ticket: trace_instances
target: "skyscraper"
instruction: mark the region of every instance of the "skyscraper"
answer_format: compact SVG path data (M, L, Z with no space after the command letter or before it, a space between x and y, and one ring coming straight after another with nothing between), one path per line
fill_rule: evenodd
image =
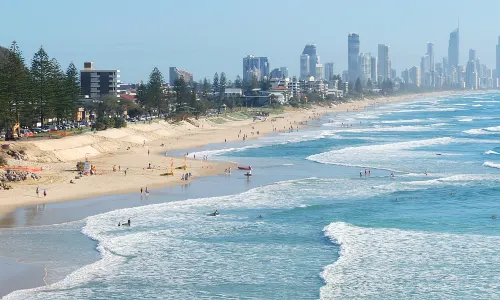
M478 79L479 79L477 70L476 61L474 60L469 60L466 67L466 71L465 80L466 88L471 89L477 89L478 87Z
M358 59L360 48L360 44L359 35L355 33L350 33L348 36L348 81L354 84L356 80L359 76L359 68Z
M417 87L420 87L421 84L420 79L421 78L420 69L418 66L413 66L409 71L409 79L411 83Z
M388 46L384 44L379 44L378 47L378 75L377 73L378 78L377 82L379 83L379 87L383 81L388 80L391 78L391 64L389 56L389 46Z
M316 81L322 80L324 79L323 77L324 73L323 68L323 64L319 63L317 63L316 66L316 70L315 75L314 77Z
M269 61L267 57L257 57L249 55L243 59L243 81L250 82L252 81L254 74L261 81L265 77L269 78L270 70Z
M500 87L500 35L498 38L498 43L496 47L496 82L494 83L495 87Z
M289 74L288 68L286 67L280 67L280 72L281 70L282 75L284 78L288 78Z
M305 54L302 54L300 57L300 79L305 79L309 77L310 67L310 59L309 55Z
M334 63L332 62L328 63L325 63L324 66L324 70L325 74L324 79L328 81L332 80L333 76L335 75L334 72Z
M273 69L270 73L270 78L276 79L277 78L281 79L282 77L283 79L283 73L282 75L281 69L277 68Z
M449 61L448 70L452 70L454 66L456 69L459 64L459 28L455 29L450 35L448 51L448 63Z
M430 59L429 55L425 54L421 59L421 62L420 67L421 73L420 71L421 76L420 81L422 86L425 87L430 87L431 80L430 79Z
M316 45L314 44L307 44L304 48L301 58L301 78L303 78L310 76L315 76L316 74L316 66L319 62L316 50ZM307 76L304 72L304 77L302 75L303 58L304 54L308 56L308 72ZM305 61L304 62L304 67L305 65ZM305 60L305 56L304 59Z
M378 60L376 56L372 56L371 59L371 80L374 85L377 81L378 67Z
M435 71L434 52L434 44L432 43L427 43L427 54L429 57L429 71L430 75L429 80L430 80L429 85L430 87L434 87L435 85Z
M477 57L476 55L476 51L474 49L470 49L469 52L469 61L475 61Z
M371 82L371 55L367 53L361 53L358 58L359 71L358 78L361 78L360 79L362 86L366 86L369 78Z

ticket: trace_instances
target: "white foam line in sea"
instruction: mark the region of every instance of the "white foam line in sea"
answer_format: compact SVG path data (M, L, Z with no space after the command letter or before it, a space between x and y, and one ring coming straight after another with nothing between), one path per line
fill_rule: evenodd
M450 299L457 295L464 295L463 299L495 299L500 297L497 283L500 278L497 267L500 262L500 257L497 253L500 240L499 236L464 235L441 233L433 233L385 228L364 228L341 222L333 222L323 229L324 235L340 247L338 260L325 267L321 275L325 284L320 290L320 299Z

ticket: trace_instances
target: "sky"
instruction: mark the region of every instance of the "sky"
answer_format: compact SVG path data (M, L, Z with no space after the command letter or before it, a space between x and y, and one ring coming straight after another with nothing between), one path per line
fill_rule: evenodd
M460 18L460 63L465 64L470 48L476 49L478 57L491 68L495 68L495 49L500 33L500 0L422 0L412 1L390 0L366 1L342 1L326 0L306 1L293 0L281 1L259 0L248 1L210 0L181 1L165 0L122 1L112 0L1 0L2 16L0 20L0 45L7 47L16 39L28 64L40 45L65 68L71 61L80 69L85 61L93 61L95 69L120 69L122 82L146 81L152 69L158 67L168 82L168 68L174 66L192 73L197 81L206 77L210 80L215 72L224 72L231 81L242 73L242 58L248 55L269 57L271 69L284 66L288 67L290 75L299 75L299 57L306 43L315 43L322 63L335 62L335 74L347 69L347 36L351 31L360 34L360 51L376 55L378 44L389 44L392 64L399 74L402 70L420 64L420 58L425 54L427 41L435 44L435 61L439 62L447 53L449 33L455 29Z

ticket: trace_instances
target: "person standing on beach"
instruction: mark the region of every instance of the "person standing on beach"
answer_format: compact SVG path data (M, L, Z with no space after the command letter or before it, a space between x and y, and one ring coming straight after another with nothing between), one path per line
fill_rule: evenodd
M37 197L39 197L39 187L37 187L36 190Z
M141 196L143 193L143 188L141 187L140 192Z
M45 188L43 194L45 198L47 195Z
M148 148L148 157L150 154L150 150Z

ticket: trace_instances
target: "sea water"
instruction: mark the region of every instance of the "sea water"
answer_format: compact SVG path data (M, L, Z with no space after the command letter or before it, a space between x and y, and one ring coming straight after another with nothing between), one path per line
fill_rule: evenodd
M209 155L210 159L233 161L253 167L252 178L246 178L241 171L233 170L231 175L217 177L206 191L204 197L118 210L89 217L82 221L54 226L44 226L0 232L0 239L33 246L24 250L34 260L32 252L41 249L40 262L49 253L60 253L59 258L48 261L48 275L55 274L47 287L11 293L6 299L346 299L495 299L500 297L500 255L499 221L493 215L500 215L500 94L484 94L417 99L410 102L372 106L363 111L339 113L326 116L311 128L291 133L282 133L246 142L211 145L190 154ZM118 223L130 217L132 227L117 227ZM221 213L218 217L207 216L216 209ZM33 243L33 236L38 234L45 238ZM223 193L226 189L239 191L231 195ZM169 198L167 192L157 197Z

